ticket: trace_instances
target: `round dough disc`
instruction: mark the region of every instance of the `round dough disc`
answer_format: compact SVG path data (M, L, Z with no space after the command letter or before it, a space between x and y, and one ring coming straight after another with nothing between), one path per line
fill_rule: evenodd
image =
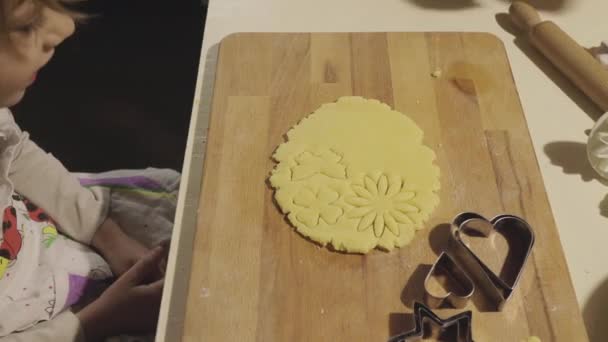
M435 153L428 147L422 144L423 132L409 117L376 100L370 100L359 97L341 97L337 102L322 105L319 109L304 119L287 133L287 141L279 146L273 156L277 164L270 177L271 186L275 189L275 198L281 210L299 233L323 245L331 244L334 249L347 252L366 253L376 247L388 250L407 245L412 239L416 230L423 228L423 224L439 202L439 169L434 163Z

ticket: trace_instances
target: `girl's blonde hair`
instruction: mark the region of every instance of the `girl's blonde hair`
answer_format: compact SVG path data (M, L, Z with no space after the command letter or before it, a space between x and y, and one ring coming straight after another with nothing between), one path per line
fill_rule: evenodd
M58 11L69 14L75 18L79 18L82 16L72 9L68 7L71 4L82 1L80 0L0 0L0 35L5 35L8 31L8 22L11 14L14 9L27 2L32 2L37 10L41 10L45 7Z

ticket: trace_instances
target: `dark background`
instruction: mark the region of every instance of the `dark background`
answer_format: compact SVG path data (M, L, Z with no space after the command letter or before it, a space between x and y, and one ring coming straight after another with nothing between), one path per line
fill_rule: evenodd
M28 91L23 101L12 109L21 128L29 132L32 139L63 162L70 171L93 172L124 168L166 167L181 171L195 86L206 11L200 0L147 1L141 0L89 0L79 6L92 16L78 26L76 33L59 47L52 61L40 71L36 82Z

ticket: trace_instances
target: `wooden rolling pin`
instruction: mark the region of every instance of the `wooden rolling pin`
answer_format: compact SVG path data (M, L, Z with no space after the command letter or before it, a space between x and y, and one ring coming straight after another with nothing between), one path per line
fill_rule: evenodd
M539 14L532 6L518 0L512 4L509 10L511 18L516 25L525 32L533 45L537 48L580 89L586 94L604 111L608 112L608 71L594 57L554 23L550 21L541 21Z

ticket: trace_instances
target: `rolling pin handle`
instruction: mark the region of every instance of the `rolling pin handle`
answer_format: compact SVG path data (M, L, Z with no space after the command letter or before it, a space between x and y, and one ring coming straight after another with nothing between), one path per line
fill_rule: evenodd
M535 26L541 22L541 18L535 8L528 4L524 2L520 1L516 1L510 6L509 11L512 21L522 30L529 32Z

